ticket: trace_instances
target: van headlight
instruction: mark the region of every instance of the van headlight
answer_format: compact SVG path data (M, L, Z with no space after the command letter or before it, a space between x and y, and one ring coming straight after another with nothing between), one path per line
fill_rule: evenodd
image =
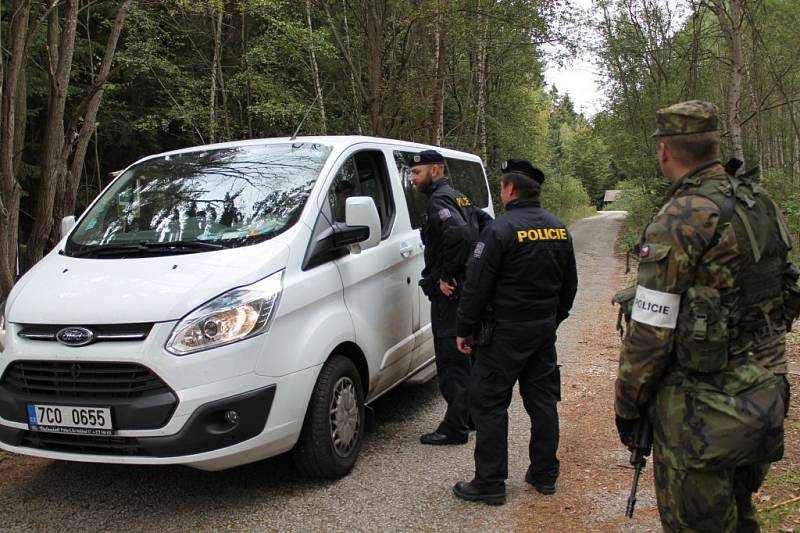
M165 347L171 353L177 355L185 355L221 346L246 339L263 333L268 330L271 321L275 314L283 287L282 283L283 271L279 271L251 285L234 289L217 297L190 313L177 324Z

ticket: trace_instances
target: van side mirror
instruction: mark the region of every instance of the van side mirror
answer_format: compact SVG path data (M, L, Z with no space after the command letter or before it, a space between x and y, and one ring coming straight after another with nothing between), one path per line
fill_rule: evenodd
M377 209L374 200L370 197L351 197L346 199L345 215L346 225L349 227L356 227L360 226L368 228L369 232L367 238L357 243L361 251L376 246L381 241L381 224Z
M60 234L61 238L65 237L69 232L76 224L76 220L75 216L67 216L62 219L61 224L60 230L61 230Z

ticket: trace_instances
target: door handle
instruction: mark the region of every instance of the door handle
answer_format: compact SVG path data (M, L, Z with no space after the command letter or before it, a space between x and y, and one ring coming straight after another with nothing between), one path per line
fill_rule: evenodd
M413 247L409 246L404 246L400 248L400 255L404 258L409 258L413 250Z

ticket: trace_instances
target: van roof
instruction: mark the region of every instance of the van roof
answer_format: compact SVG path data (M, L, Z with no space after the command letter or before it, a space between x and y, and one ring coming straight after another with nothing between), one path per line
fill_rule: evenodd
M456 156L460 158L481 162L480 157L474 154L446 148L412 142L378 137L351 135L336 135L334 136L299 136L293 139L289 137L281 137L252 139L194 146L150 155L140 158L136 163L152 158L204 150L268 144L275 144L291 142L304 143L317 143L329 145L338 151L360 143L383 144L401 146L416 150L433 149L440 151L445 156Z

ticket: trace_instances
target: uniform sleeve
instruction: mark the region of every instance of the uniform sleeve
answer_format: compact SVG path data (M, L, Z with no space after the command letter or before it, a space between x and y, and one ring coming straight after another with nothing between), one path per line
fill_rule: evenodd
M463 337L472 335L476 326L480 321L485 308L492 298L499 272L501 271L504 253L504 242L495 225L491 225L482 232L467 265L466 281L462 291L457 313L457 335Z
M433 209L431 214L439 227L441 238L441 253L439 274L441 280L448 281L452 280L462 272L467 261L470 250L470 236L469 225L464 219L459 208L445 196L433 197L432 205Z
M631 321L622 347L616 384L615 409L617 415L628 420L637 418L650 400L661 378L672 361L674 345L674 335L682 294L695 283L695 268L713 240L719 217L719 208L711 201L701 196L683 196L673 200L658 214L647 228L640 254L636 296Z
M570 236L569 245L569 251L563 281L559 295L559 300L556 318L558 325L567 318L574 302L577 290L578 282L577 268L572 239Z
M493 222L493 217L488 213L479 208L475 208L478 212L477 216L478 218L478 229L479 233L481 232Z

